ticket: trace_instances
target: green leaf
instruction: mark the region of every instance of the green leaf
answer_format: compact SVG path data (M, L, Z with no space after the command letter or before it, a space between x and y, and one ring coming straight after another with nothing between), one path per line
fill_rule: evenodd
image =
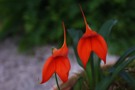
M107 90L107 89L109 86L119 74L126 66L134 60L135 60L135 56L133 56L129 58L123 62L118 66L116 68L112 68L114 69L111 75L112 76L107 76L105 79L100 82L96 88L96 90Z
M134 90L135 90L135 80L129 73L122 71L124 72L121 72L120 76L127 81L132 88L134 88Z
M103 75L103 73L100 67L100 62L102 61L98 58L94 58L93 62L94 68L94 75L95 79L94 77L95 82L95 86L102 78L101 78Z
M102 26L99 31L99 35L100 33L106 40L110 34L111 31L113 26L117 23L117 20L116 19L113 19L106 21Z
M107 90L108 86L109 88L110 82L110 77L108 77L104 78L96 87L95 90Z
M113 77L117 76L119 72L123 70L126 66L134 60L135 60L135 56L131 56L133 57L130 57L119 65L119 66L116 67L113 73L112 77Z
M83 85L83 78L81 76L77 81L75 85L73 86L73 90L82 90L82 85L83 87L82 83Z
M74 44L75 44L76 47L77 45L79 40L83 34L84 33L80 30L68 29L67 31L69 35L70 35L72 39Z
M133 47L131 48L126 51L125 52L118 60L114 66L115 67L116 67L121 64L124 60L134 52L135 52L135 47Z
M93 60L90 60L94 57L90 56L92 57L89 59L85 69L86 75L87 80L88 78L88 84L91 89L95 88L94 87L94 75L93 77L94 71L93 73L94 69L92 65L91 67L92 62L91 61Z
M77 51L77 45L80 38L83 34L84 33L80 30L68 29L67 31L71 38L72 38L73 42L73 48L76 56L77 62L78 62L81 67L82 65L82 64L78 56Z

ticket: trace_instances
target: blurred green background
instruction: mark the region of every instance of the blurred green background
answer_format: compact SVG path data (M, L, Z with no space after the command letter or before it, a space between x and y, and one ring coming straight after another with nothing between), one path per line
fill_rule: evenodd
M86 16L88 22L92 29L98 31L99 29L106 20L111 19L117 19L118 21L117 26L116 24L113 28L109 41L110 54L111 53L119 54L135 44L135 31L134 27L135 23L135 0L0 0L0 40L2 41L7 38L10 38L17 39L19 47L21 50L25 50L32 47L37 46L44 45L50 43L50 44L59 43L63 41L63 36L62 21L64 21L67 29L73 28L76 29L84 29L85 27L81 13L78 5L79 3L81 4ZM68 39L68 43L69 45L72 41Z

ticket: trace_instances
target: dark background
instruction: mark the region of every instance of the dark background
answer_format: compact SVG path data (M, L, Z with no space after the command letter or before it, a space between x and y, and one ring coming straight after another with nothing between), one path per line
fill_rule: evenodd
M109 19L117 19L118 23L114 26L109 40L109 49L110 53L116 54L120 54L128 48L134 45L135 45L135 0L0 0L0 40L2 41L6 39L7 38L12 38L18 41L18 45L20 50L24 51L29 49L32 47L39 46L47 44L61 44L63 41L63 36L62 21L64 21L67 29L73 28L76 29L80 29L85 30L85 26L83 20L78 4L81 4L86 16L88 22L92 29L98 31L102 24ZM71 40L69 39L68 38L68 42L69 46L71 44Z

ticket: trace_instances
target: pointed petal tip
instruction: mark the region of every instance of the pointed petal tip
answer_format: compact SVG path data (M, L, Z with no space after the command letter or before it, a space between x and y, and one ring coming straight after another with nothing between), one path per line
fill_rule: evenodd
M83 16L84 21L85 25L87 25L87 21L84 13L81 5L79 4L80 9Z
M83 65L83 68L86 69L86 65Z
M40 82L39 83L39 84L43 84L45 82L42 81Z
M40 81L37 83L41 84L45 83L45 81L41 80L43 81Z
M106 53L103 59L102 57L102 59L105 65L106 63L107 55Z
M86 33L90 32L92 30L88 24L83 10L80 4L79 5L80 9L84 20L85 26L86 24Z
M64 82L62 83L66 83L68 80L68 78L66 79L61 80Z
M85 62L84 61L83 59L82 64L83 68L86 69L87 63L89 61Z
M42 84L43 84L47 82L49 80L45 80L43 79L37 83Z
M104 64L106 64L106 59L107 58L103 59Z
M43 84L43 81L40 81L38 77L38 84Z
M62 20L62 24L64 31L64 41L63 46L66 45L66 30L64 22Z
M62 21L62 25L64 30L65 30L65 26L64 21Z
M65 24L64 26L64 21L62 21L62 25L64 28Z
M106 64L106 61L104 61L104 64Z

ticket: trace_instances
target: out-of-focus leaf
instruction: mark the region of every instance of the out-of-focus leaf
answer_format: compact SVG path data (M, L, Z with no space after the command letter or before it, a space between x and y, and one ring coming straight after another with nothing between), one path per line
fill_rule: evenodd
M108 86L109 88L110 82L111 81L109 76L105 78L96 86L95 90L107 90Z
M116 67L113 73L112 77L113 77L117 76L119 72L123 70L126 66L134 60L135 60L135 56L131 56L133 57L130 57L119 65L119 66Z
M84 33L80 30L68 29L67 31L68 33L71 37L73 41L73 47L76 57L77 60L80 66L82 66L82 64L78 56L77 51L77 45L80 38L83 34Z
M134 88L134 90L135 90L135 80L129 73L122 71L124 72L121 72L120 76L127 81L132 88Z
M91 89L94 87L94 79L93 75L94 73L92 69L93 69L93 66L91 66L91 62L90 59L91 61L91 57L86 66L85 72L86 71L87 76L86 77L88 80L88 84Z
M77 81L73 88L73 90L82 90L83 82L83 78L81 76Z
M84 33L80 30L68 29L67 31L73 40L73 43L77 46L79 40L83 34Z
M94 90L96 84L96 80L97 76L95 71L94 62L94 54L92 52L91 55L88 61L85 69L87 76L86 76L88 80L89 81L87 81L89 86L91 90Z
M111 75L112 76L109 76L104 79L100 82L96 88L96 90L107 90L107 89L109 86L113 81L125 67L134 60L135 60L135 56L133 56L127 59L127 60L123 62L118 66L115 68L114 69Z
M103 78L100 77L104 76L101 74L103 74L101 68L100 69L100 64L101 60L98 58L94 58L93 62L94 68L94 75L95 79L94 77L95 85Z
M102 26L99 31L99 35L100 33L106 40L110 34L111 31L113 26L117 23L117 20L116 19L113 19L106 21Z
M133 47L131 48L126 51L125 52L118 60L114 66L115 67L116 67L121 64L124 60L134 52L135 52L135 47Z

